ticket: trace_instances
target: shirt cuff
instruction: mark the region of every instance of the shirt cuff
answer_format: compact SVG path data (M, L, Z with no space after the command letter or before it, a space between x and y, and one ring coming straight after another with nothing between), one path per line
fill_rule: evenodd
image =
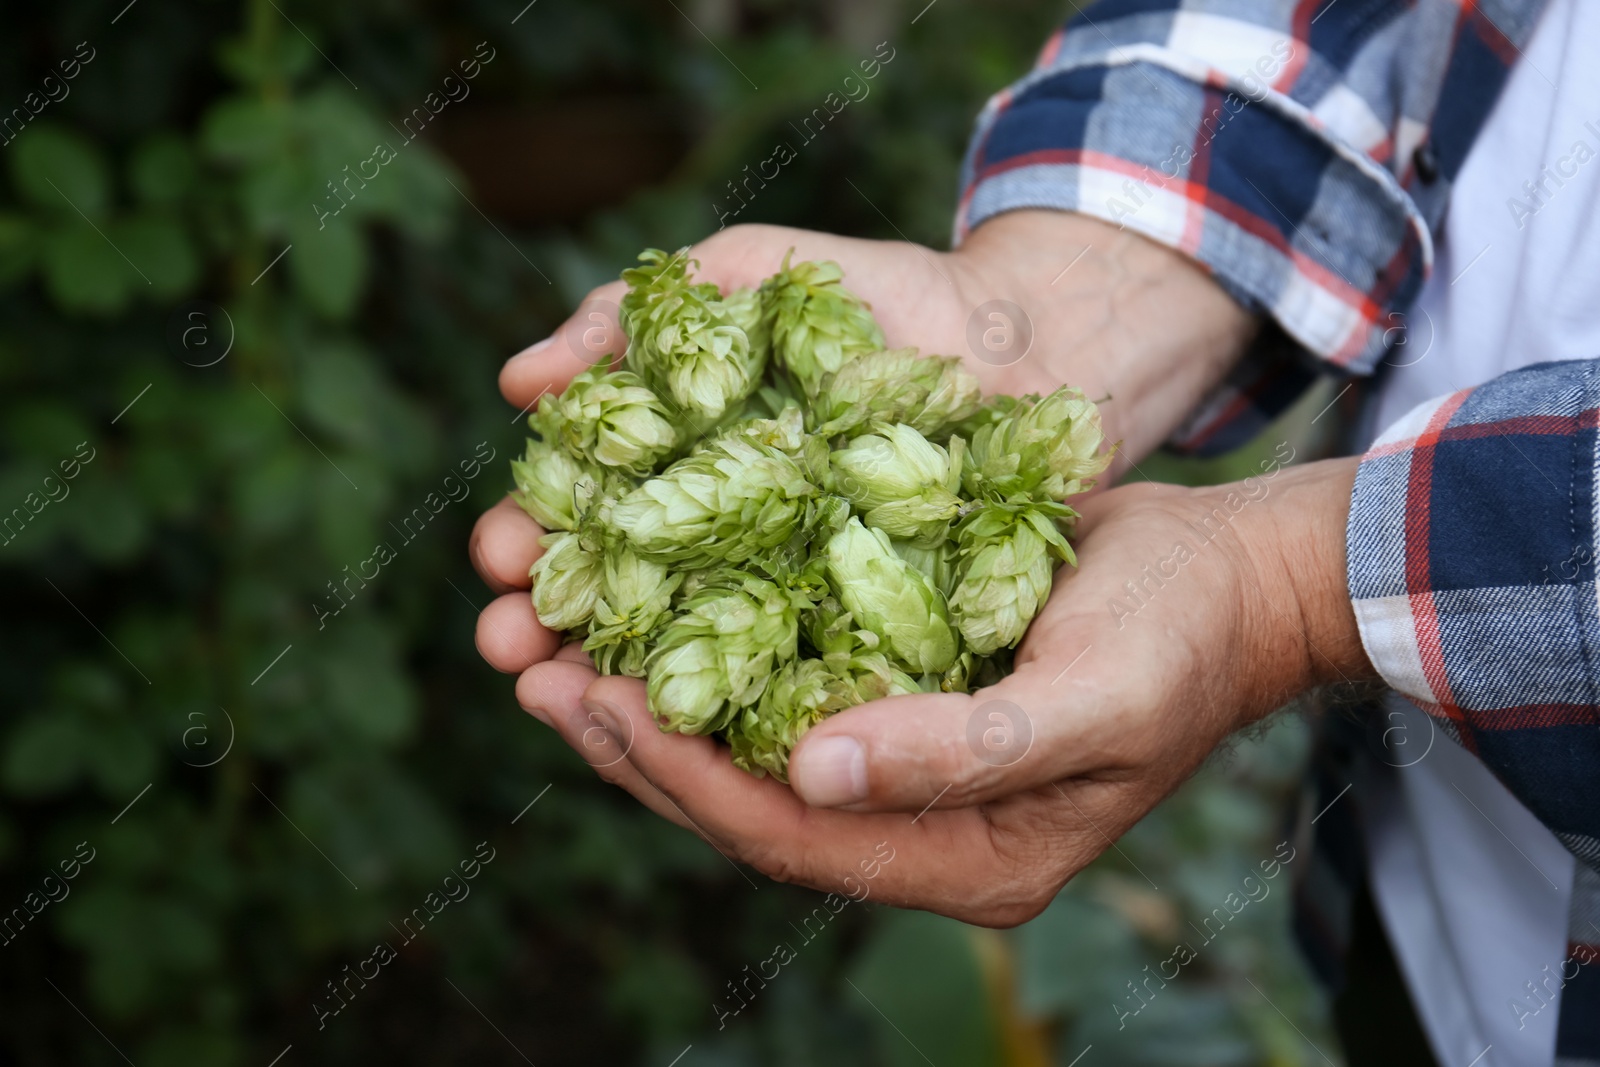
M1322 360L1350 373L1369 373L1386 351L1386 337L1415 298L1432 264L1432 244L1426 221L1394 176L1360 150L1338 139L1301 104L1256 82L1248 85L1194 57L1148 42L1059 58L992 99L982 114L965 162L955 241L992 215L1023 208L1052 208L1092 215L1184 252L1205 266L1244 306L1272 317L1289 337Z
M1538 364L1421 405L1389 429L1364 457L1357 475L1347 530L1349 589L1366 654L1387 683L1431 714L1439 729L1482 758L1518 797L1579 855L1589 848L1600 862L1600 613L1595 557L1600 504L1600 360Z

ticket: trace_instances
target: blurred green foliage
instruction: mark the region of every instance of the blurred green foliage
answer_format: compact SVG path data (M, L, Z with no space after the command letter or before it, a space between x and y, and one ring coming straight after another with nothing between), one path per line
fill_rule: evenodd
M1093 1043L1093 1063L1310 1064L1333 1047L1285 934L1286 877L1122 1028L1114 1004L1274 848L1306 739L1293 719L1219 758L1022 929L1001 934L867 904L848 907L746 1011L719 1030L711 1002L817 904L818 895L751 877L599 781L556 737L517 711L509 683L480 664L471 643L476 610L489 600L464 559L469 524L507 488L505 461L522 437L493 387L503 357L547 333L590 286L611 279L640 247L686 244L714 227L728 186L883 40L896 50L866 99L851 105L739 218L944 244L964 137L983 98L1022 71L1063 10L1045 0L801 4L794 0L569 3L237 0L183 5L86 1L12 11L0 47L0 154L0 484L0 593L9 616L0 664L0 911L17 919L0 945L0 1046L22 1064L214 1065L292 1063L634 1063L729 1064L1067 1064ZM497 858L412 942L396 928L482 841ZM399 126L481 42L495 55L415 143ZM399 955L330 1018L331 986L387 939ZM395 156L348 195L331 190L382 142ZM376 576L351 579L382 541L395 551ZM59 874L81 841L95 853L70 882Z

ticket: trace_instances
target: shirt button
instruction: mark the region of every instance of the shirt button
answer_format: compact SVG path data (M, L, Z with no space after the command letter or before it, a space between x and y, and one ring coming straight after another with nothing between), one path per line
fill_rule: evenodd
M1425 184L1432 185L1439 176L1438 159L1431 142L1424 142L1415 149L1412 160L1416 175Z

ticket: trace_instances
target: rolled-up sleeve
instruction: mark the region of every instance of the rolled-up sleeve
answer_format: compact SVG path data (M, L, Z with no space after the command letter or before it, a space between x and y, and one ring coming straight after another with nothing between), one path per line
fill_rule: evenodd
M1600 864L1600 590L1596 569L1600 500L1600 359L1535 365L1421 405L1393 426L1366 454L1358 471L1347 532L1349 587L1366 652L1387 683L1433 716L1442 730L1475 754L1573 851L1592 865Z
M1403 318L1432 266L1432 228L1440 222L1452 180L1535 22L1543 0L1504 0L1492 5L1286 0L1103 0L1076 14L1047 44L1034 71L990 100L981 115L964 164L955 240L997 213L1024 208L1054 208L1092 215L1182 251L1202 264L1244 306L1270 317L1292 342L1258 354L1180 435L1179 444L1212 452L1239 439L1217 426L1293 397L1280 364L1296 346L1304 369L1368 375L1403 328Z

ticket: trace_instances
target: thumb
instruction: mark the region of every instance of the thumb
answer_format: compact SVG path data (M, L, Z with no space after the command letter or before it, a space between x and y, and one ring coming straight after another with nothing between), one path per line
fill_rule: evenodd
M511 357L499 373L499 386L506 399L520 408L531 407L543 393L560 393L576 375L595 366L607 366L623 355L627 342L619 323L619 302L627 291L626 285L619 281L599 287L588 294L574 313L549 337Z
M995 686L969 694L920 694L885 698L840 712L808 732L790 758L789 773L792 787L809 806L864 811L921 811L931 808L964 807L996 799L1116 762L1101 739L1113 736L1104 726L1108 717L1093 707L1093 694L1079 690L1075 695L1091 698L1066 707L1066 691L1052 693L1015 674Z

